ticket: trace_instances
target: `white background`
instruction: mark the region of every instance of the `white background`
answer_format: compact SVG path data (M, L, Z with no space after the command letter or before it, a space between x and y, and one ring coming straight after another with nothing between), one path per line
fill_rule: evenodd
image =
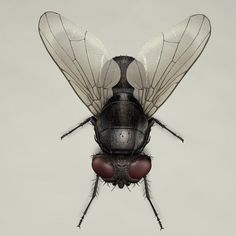
M114 0L85 1L79 0L31 1L1 0L0 5L0 63L1 67L0 104L0 189L0 235L9 236L21 236L118 235L209 236L236 235L235 219L236 213L235 129L236 110L235 105L236 94L235 81L235 58L236 50L235 43L236 31L235 2L228 0L223 1L203 0L194 1ZM40 15L48 10L56 11L92 32L103 41L107 48L115 55L129 55L134 56L146 41L192 14L203 13L209 17L212 23L212 36L204 52L172 96L158 112L156 116L186 139L183 144L157 126L152 129L151 141L146 150L153 156L153 166L150 176L153 196L165 229L159 232L159 227L148 203L144 198L142 188L134 187L130 193L126 188L121 190L117 188L112 191L106 186L101 186L99 195L88 212L81 230L75 227L88 200L94 174L91 168L91 155L97 152L97 146L93 138L94 134L92 126L88 125L63 141L59 140L61 134L90 115L88 110L76 96L44 48L37 31L37 25Z

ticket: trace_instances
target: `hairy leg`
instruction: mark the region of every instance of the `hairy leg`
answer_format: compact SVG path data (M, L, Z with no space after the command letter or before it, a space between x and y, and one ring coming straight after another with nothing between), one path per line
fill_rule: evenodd
M149 202L156 217L159 224L161 230L164 229L160 219L156 210L151 200L150 193L149 185L147 179L147 177L144 177L144 181L145 195Z
M184 142L184 139L178 135L174 132L172 131L168 128L162 123L157 119L152 117L149 121L149 123L150 127L154 125L155 123L159 125L163 128L165 129L173 135L179 139L183 142Z
M97 195L98 185L99 177L97 174L93 188L92 195L90 200L85 210L84 211L82 216L80 220L78 225L76 226L80 228L84 218L92 202L96 196Z
M94 125L96 121L96 118L92 116L93 117L90 117L85 120L72 129L61 136L61 140L62 139L73 132L80 127L81 127L87 123L90 122Z

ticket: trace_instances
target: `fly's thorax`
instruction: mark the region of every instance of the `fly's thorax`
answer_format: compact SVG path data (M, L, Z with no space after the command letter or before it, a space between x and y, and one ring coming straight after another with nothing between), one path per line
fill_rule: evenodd
M142 108L135 98L131 94L127 93L120 93L114 95L107 103L98 118L95 127L96 138L99 145L105 152L119 154L128 154L140 152L144 147L146 145L149 134L148 121L144 113Z
M129 185L132 183L136 183L148 174L151 168L151 160L149 156L142 154L132 156L126 155L116 155L102 154L98 154L93 156L92 167L95 173L102 178L106 182L111 183L114 185L118 185L120 189L125 185Z
M113 154L127 154L136 153L143 149L145 145L145 133L133 128L121 127L113 127L105 129L104 130L98 133L97 134L97 139L100 146L105 152Z

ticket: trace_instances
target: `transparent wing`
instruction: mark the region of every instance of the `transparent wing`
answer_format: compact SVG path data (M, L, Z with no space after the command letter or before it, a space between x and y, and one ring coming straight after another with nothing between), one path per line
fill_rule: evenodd
M128 82L134 87L134 96L138 99L142 106L146 115L152 116L171 94L185 75L200 55L208 41L211 31L210 21L205 15L193 15L174 27L169 31L163 33L158 37L147 43L140 52L136 60L133 61L128 68L127 75Z
M111 58L101 42L88 32L79 28L56 12L46 12L41 17L39 21L39 33L44 44L47 50L64 75L75 92L92 113L95 115L99 114L104 104L112 95L112 87L118 83L120 78L120 69L116 62Z

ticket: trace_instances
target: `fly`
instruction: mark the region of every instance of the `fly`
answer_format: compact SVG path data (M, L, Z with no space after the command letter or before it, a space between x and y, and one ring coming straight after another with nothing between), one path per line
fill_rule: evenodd
M183 142L183 138L172 131L159 120L153 116L175 89L202 52L208 41L211 33L210 20L202 14L192 15L168 31L146 43L136 58L124 56L111 57L101 42L90 33L79 28L59 14L54 12L46 12L41 17L39 23L39 33L48 52L66 78L73 90L90 111L92 115L73 129L63 135L62 138L89 122L94 126L95 139L101 149L100 153L92 156L92 167L96 175L92 196L77 226L80 227L90 205L97 194L99 179L122 188L143 180L146 197L150 204L161 229L163 226L150 197L150 192L147 175L151 169L151 158L143 151L149 141L152 125L157 124Z

